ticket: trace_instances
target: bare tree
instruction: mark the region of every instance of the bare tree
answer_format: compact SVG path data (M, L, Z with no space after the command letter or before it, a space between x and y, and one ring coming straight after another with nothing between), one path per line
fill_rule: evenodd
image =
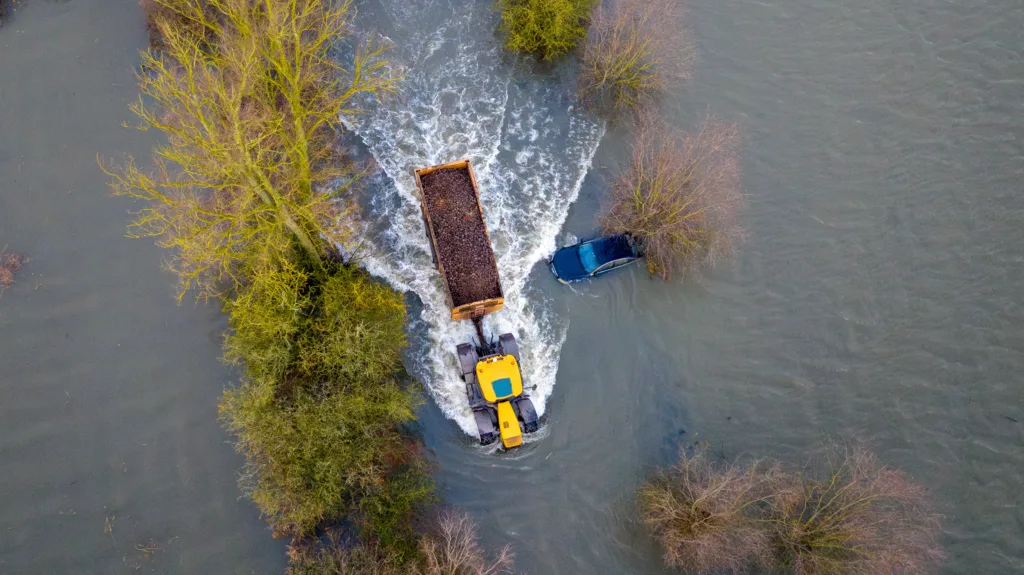
M476 525L468 514L451 509L440 512L433 532L423 537L420 546L423 557L423 564L417 575L495 575L513 573L514 557L508 545L501 549L493 560L488 560L483 549L480 545Z
M213 42L221 25L219 12L215 5L201 0L196 2L177 0L139 0L145 16L151 49L160 50L168 47L161 29L168 27L179 33L186 33L204 42Z
M580 93L583 100L599 106L609 106L618 111L643 109L655 96L690 76L695 51L682 24L683 10L682 0L613 0L608 7L599 8L594 14L581 60Z
M769 565L771 551L768 533L750 519L765 498L770 497L769 488L780 473L779 466L756 462L746 467L733 463L718 467L709 458L705 446L698 446L691 454L681 453L679 462L671 468L660 472L642 486L637 495L644 521L664 548L664 560L667 565L694 572L728 569L737 574L746 572L751 565Z
M696 133L682 133L649 116L639 120L630 165L614 181L610 202L603 218L604 229L610 233L629 233L643 247L649 271L667 279L678 269L697 272L700 265L714 263L718 257L728 254L743 235L736 219L744 201L740 192L739 137L738 126L708 119Z
M694 572L745 572L752 568L804 575L921 575L931 572L945 556L936 542L940 517L931 510L925 488L913 483L907 474L882 465L876 457L861 447L828 446L823 462L812 461L800 472L783 472L779 466L762 460L745 467L733 463L716 465L702 448L682 456L676 467L659 472L639 489L638 498L644 520L664 548L666 564Z
M144 97L131 107L141 121L141 129L155 128L168 136L168 143L155 149L152 168L139 167L132 158L108 171L115 193L146 201L129 228L129 235L156 237L160 245L174 250L169 265L179 276L179 299L192 287L200 298L219 294L239 281L240 263L258 261L272 265L295 246L314 264L330 255L334 244L346 242L351 232L343 224L352 205L344 195L362 169L343 158L335 144L342 113L354 112L358 94L387 94L395 89L397 77L381 57L389 46L376 41L359 42L352 62L345 67L333 52L350 33L354 9L350 0L153 0L157 8L152 18L162 43L161 53L145 52L138 80Z
M342 531L337 529L328 529L321 538L294 539L288 548L289 564L285 575L409 575L408 570L402 566L400 558L388 550L375 543L353 543L346 540Z
M778 566L791 569L797 575L835 575L922 574L931 572L944 556L936 541L940 516L932 511L924 488L914 483L907 474L884 465L872 454L860 447L830 446L822 463L811 462L803 473L779 478L781 482L773 490L776 495L765 508L763 520L771 532Z

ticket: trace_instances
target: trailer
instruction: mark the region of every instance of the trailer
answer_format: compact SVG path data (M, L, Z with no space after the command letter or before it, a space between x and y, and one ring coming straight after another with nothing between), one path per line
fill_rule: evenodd
M421 196L421 207L435 262L444 282L453 320L478 318L503 308L504 299L496 262L479 198L479 189L469 159L415 170L415 180Z
M523 384L518 344L512 334L502 334L495 344L486 339L483 328L483 316L502 309L504 301L496 260L484 219L477 182L469 159L415 170L415 181L420 194L422 212L434 260L445 286L447 299L453 320L473 320L479 343L465 343L457 346L460 371L482 444L490 444L500 439L506 450L521 445L523 434L537 431L538 417Z

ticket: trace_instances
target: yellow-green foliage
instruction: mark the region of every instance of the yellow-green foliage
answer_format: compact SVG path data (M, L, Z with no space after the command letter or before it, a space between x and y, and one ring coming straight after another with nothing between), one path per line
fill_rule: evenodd
M566 53L573 49L587 34L587 22L597 0L498 0L498 6L501 11L502 23L501 27L505 37L505 47L512 51L534 54L543 59L549 60Z
M278 269L269 269L261 273L254 273L251 284L239 291L234 299L225 303L225 311L229 313L229 324L231 331L225 339L225 360L235 364L244 364L247 374L254 378L283 378L295 355L295 341L306 323L306 318L313 305L306 287L310 277L306 271L284 259Z
M247 456L251 495L278 533L306 537L324 520L345 517L360 500L382 490L396 454L408 448L397 426L413 419L417 405L416 396L393 381L346 392L326 395L300 385L289 391L290 397L282 402L280 382L269 379L245 380L240 386L225 393L221 409L228 428L237 435L239 450Z
M348 268L343 268L319 286L321 302L319 316L313 319L298 341L299 350L298 367L304 376L314 379L330 379L340 382L357 381L369 386L394 377L396 368L401 366L400 352L406 342L404 328L406 313L403 296L392 289Z
M400 355L405 343L404 332L405 308L400 294L370 279L364 271L336 265L329 273L308 274L293 266L264 271L227 306L233 331L226 339L227 357L246 366L248 375L241 385L226 392L220 411L227 426L237 437L239 450L247 456L249 469L247 489L279 533L303 537L328 518L335 520L361 508L369 528L399 544L406 534L394 526L408 520L408 513L429 499L431 488L411 454L409 441L400 434L399 426L414 419L419 400L416 390L402 379Z
M108 169L115 193L146 201L129 227L129 235L153 237L173 252L168 264L179 276L179 299L190 288L200 297L219 295L244 280L239 270L252 260L271 261L283 258L296 242L317 263L337 244L350 240L351 206L346 193L362 171L338 152L336 144L341 114L356 112L355 101L360 94L380 95L394 91L398 77L382 58L389 46L376 41L358 43L353 61L344 67L334 53L339 42L346 41L354 14L351 0L156 0L151 23L160 32L161 52L143 52L138 81L144 97L131 107L141 121L140 129L157 129L167 137L167 144L156 147L150 168L140 167L131 157L121 166Z
M143 128L160 130L168 141L154 150L151 169L139 167L132 158L109 171L116 193L144 201L129 229L129 235L154 237L173 252L169 264L179 277L179 299L191 288L198 297L222 297L231 330L225 341L225 360L245 367L241 383L225 392L219 413L248 461L241 483L278 534L291 536L296 549L308 543L323 527L354 524L370 547L399 562L416 551L412 515L434 497L423 460L402 428L414 418L420 394L402 371L400 356L405 345L403 296L371 279L364 271L335 263L335 245L349 243L357 223L348 191L363 172L336 147L341 115L358 112L355 102L361 96L379 96L394 91L398 77L382 56L389 46L378 41L358 42L350 62L343 66L336 49L349 38L354 11L352 0L145 0L149 25L160 52L144 52L138 79L144 98L132 106Z
M403 295L350 267L337 266L329 273L310 274L302 268L286 261L278 268L255 273L251 285L240 289L234 299L225 305L232 331L226 338L226 359L233 363L244 364L250 377L270 376L275 378L298 377L309 381L329 382L332 387L346 387L351 384L368 385L394 377L396 370L401 368L400 353L405 344L404 326L406 314Z

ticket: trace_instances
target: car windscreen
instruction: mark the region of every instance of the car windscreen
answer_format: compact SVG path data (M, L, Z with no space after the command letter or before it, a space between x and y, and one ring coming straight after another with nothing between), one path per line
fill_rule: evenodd
M579 257L581 264L587 273L591 273L600 265L592 244L582 244L578 251Z

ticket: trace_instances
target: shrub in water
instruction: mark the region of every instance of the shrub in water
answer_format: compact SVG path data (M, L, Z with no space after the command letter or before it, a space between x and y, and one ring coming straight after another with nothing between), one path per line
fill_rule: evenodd
M682 0L612 0L609 7L603 7L597 10L592 21L582 57L579 87L581 98L599 107L610 107L615 110L639 110L645 107L655 96L688 76L693 59L693 49L681 22Z
M224 308L229 315L230 332L225 339L225 360L236 365L243 366L250 377L255 379L268 378L282 380L296 355L296 340L306 324L313 304L308 287L310 272L287 260L283 260L277 269L269 268L251 273L252 279L249 285L239 290L233 299L226 302Z
M343 385L353 382L370 385L393 378L397 369L401 368L401 352L406 343L405 328L406 311L403 296L389 287L373 280L362 272L343 266L319 286L320 309L297 341L298 347L297 366L305 377L317 380L328 380Z
M801 473L785 473L777 466L760 462L744 468L733 464L713 465L702 450L682 455L679 465L656 475L641 487L638 493L643 518L665 550L665 563L693 572L745 572L751 569L799 575L867 575L890 574L919 575L931 572L944 557L936 542L940 518L930 510L924 488L914 484L906 474L884 466L864 449L830 447L824 463L810 462Z
M479 543L476 525L468 514L453 510L445 510L439 514L432 529L421 541L421 563L415 571L416 575L496 575L513 573L514 558L508 546L501 549L493 559L488 559L485 551Z
M0 250L0 296L10 286L15 282L15 277L23 265L30 260L21 254Z
M762 520L772 538L777 565L800 575L873 575L887 573L910 575L930 573L944 556L935 542L940 518L930 510L924 488L913 483L905 473L883 466L875 456L860 448L830 447L823 463L809 465L805 473L784 478L765 510Z
M512 51L533 54L544 60L550 60L571 51L586 35L588 21L597 0L497 0L502 20L501 29L505 36L505 47Z
M220 409L227 426L238 438L238 450L247 456L248 470L244 486L280 534L307 536L323 521L348 516L361 499L378 495L395 501L397 492L383 487L393 472L406 466L411 458L409 442L398 428L414 418L419 402L416 390L400 382L400 353L405 343L402 327L406 312L400 294L374 282L362 271L340 266L326 277L305 275L300 269L287 267L263 272L228 305L233 333L227 337L228 357L247 365L248 376L241 385L226 392ZM304 347L338 354L313 368L303 366ZM421 483L407 481L401 485L411 488L401 496L418 502L427 495ZM406 501L405 509L417 505Z
M675 467L659 472L642 486L637 495L644 520L664 549L665 564L688 571L703 572L718 569L728 569L741 574L752 564L766 564L769 550L769 535L749 519L764 496L771 481L779 472L777 467L756 463L746 468L734 463L717 467L713 465L704 446L697 446L690 455L683 454Z
M506 545L491 559L479 543L476 524L467 513L453 510L445 510L439 513L420 540L420 554L411 561L400 561L393 552L374 543L355 544L347 540L336 530L329 530L325 536L316 541L311 540L292 545L289 550L291 562L287 575L499 575L513 573L514 562L512 554Z
M330 530L322 538L293 542L289 548L289 565L286 575L409 575L409 570L392 552L373 543L356 543L346 539L340 530Z
M742 204L738 150L738 127L708 120L695 134L680 133L657 120L648 119L640 120L629 166L614 181L609 205L603 218L603 225L607 233L630 233L642 246L650 273L668 278L677 270L699 272L699 264L710 264L729 251L742 235L736 219Z
M274 380L244 380L239 387L226 391L220 410L228 428L237 436L237 449L247 457L247 469L243 476L242 485L266 516L278 534L308 537L321 522L347 517L362 498L371 495L383 485L396 458L409 449L408 442L398 431L398 426L412 419L418 406L417 397L393 382L364 387L358 391L324 396L319 390L297 385L286 402L279 398L280 388Z

